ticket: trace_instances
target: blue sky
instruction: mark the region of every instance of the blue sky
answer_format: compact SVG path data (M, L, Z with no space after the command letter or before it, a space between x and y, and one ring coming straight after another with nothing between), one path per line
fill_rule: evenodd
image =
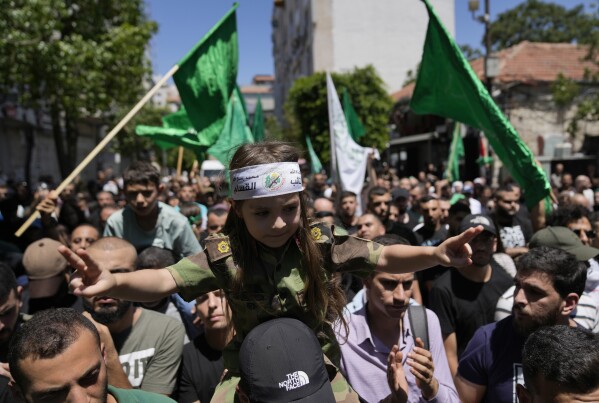
M192 48L195 43L223 16L234 2L219 0L148 0L148 11L150 18L158 22L159 30L152 40L150 53L155 74L163 74ZM240 59L238 81L241 85L249 84L254 74L272 74L274 70L271 46L271 27L270 22L274 0L239 0L237 15ZM457 44L465 44L482 49L481 41L484 29L482 24L474 20L468 9L468 0L454 0L456 13L455 20ZM519 4L523 0L491 0L491 17L492 21L496 15ZM594 0L554 0L553 3L561 4L568 8L580 3L591 4ZM424 7L418 0L414 0L414 7ZM484 0L480 0L480 14L484 5Z

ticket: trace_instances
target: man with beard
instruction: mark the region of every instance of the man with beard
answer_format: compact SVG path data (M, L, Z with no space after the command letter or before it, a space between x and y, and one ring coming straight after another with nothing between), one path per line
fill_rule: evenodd
M374 214L378 217L383 224L386 230L388 224L389 210L392 200L390 192L386 188L379 186L375 186L369 190L368 195L368 199L367 212Z
M440 202L435 196L425 195L418 200L418 201L423 219L422 223L415 226L413 230L417 237L420 245L425 246L436 246L443 242L448 236L448 230L446 225L442 223L443 217L443 212L441 209Z
M537 329L547 326L560 325L577 326L570 316L576 306L585 286L586 276L586 266L578 261L574 255L559 249L539 247L530 250L517 261L517 271L515 283L513 314L498 322L484 326L477 330L461 358L456 379L456 386L463 402L517 402L516 385L523 382L521 350L527 337Z
M412 210L409 202L410 198L410 194L407 189L402 188L393 189L392 194L393 203L398 209L398 218L391 228L395 228L397 226L402 226L412 230L418 223L420 216Z
M134 306L131 302L102 296L89 298L84 298L84 309L91 314L93 320L107 327L123 368L132 387L148 391L169 395L173 392L182 353L185 330L181 322L160 313ZM115 273L135 271L136 266L136 250L128 241L113 237L106 237L94 242L87 250L88 255L97 262L100 269Z
M357 196L354 192L348 191L342 191L340 199L340 204L338 210L337 216L337 220L347 231L351 235L357 233L357 228L356 226L358 218L356 214L358 205L357 200Z
M88 319L71 309L48 310L36 315L16 332L10 346L9 363L15 382L12 386L13 392L20 400L28 403L41 402L50 402L129 403L167 403L173 401L167 397L142 391L119 389L109 385L105 361L105 350L95 327Z
M468 215L463 219L460 227L461 231L481 225L485 230L468 243L472 249L472 265L454 269L450 269L434 281L429 296L429 307L436 313L439 318L449 365L453 375L457 373L458 361L471 338L480 326L493 322L495 309L498 299L513 283L512 279L498 264L493 258L497 245L496 229L489 217L482 215Z
M499 188L495 194L495 209L492 218L499 230L499 236L502 244L505 251L510 257L515 258L527 252L528 251L527 244L533 234L532 222L527 214L519 213L520 208L519 197L516 188L510 185L506 185Z

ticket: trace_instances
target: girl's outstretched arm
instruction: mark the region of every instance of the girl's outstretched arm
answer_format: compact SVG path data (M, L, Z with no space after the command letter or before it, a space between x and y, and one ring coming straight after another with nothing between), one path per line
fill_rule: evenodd
M392 273L404 273L418 271L438 265L460 267L468 265L472 263L470 258L472 253L469 242L480 233L483 231L483 226L468 229L459 235L449 238L437 247L432 247L401 245L394 245L384 246L382 253L378 261L377 270Z
M125 273L112 273L107 270L102 270L98 262L91 258L85 250L79 249L76 253L64 246L60 246L58 250L67 260L70 266L77 271L71 275L70 286L73 294L84 297L101 296L109 296L121 299L138 302L153 301L160 299L178 291L175 281L169 272L165 269L151 269Z

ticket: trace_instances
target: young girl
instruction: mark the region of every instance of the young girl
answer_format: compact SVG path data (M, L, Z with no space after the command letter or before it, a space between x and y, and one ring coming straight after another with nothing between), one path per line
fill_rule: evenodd
M232 192L232 207L222 234L207 238L204 252L183 259L175 265L164 269L115 274L99 270L98 265L82 249L75 254L64 248L59 249L78 272L71 280L71 287L77 296L107 295L134 301L156 300L178 291L187 301L218 288L225 289L237 335L224 354L227 375L215 393L214 401L225 396L226 401L233 401L235 388L238 381L238 351L243 339L252 328L269 319L282 316L295 317L314 329L326 356L337 365L340 355L331 324L341 316L345 301L338 286L332 279L335 272L348 270L364 277L373 270L401 273L421 270L435 265L458 266L469 264L471 251L467 243L480 232L480 228L472 229L446 241L438 247L385 246L350 236L333 234L334 228L308 224L297 150L288 144L277 142L266 142L241 146L234 155L230 164L230 181ZM342 401L357 401L357 396L352 400L348 394Z

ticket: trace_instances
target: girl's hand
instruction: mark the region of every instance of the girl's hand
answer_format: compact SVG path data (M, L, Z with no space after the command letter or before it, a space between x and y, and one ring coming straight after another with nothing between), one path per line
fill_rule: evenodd
M85 297L108 295L109 291L116 286L116 277L109 271L100 269L98 263L91 258L85 250L79 249L76 254L65 246L61 245L57 249L66 259L71 267L77 271L71 275L70 282L70 288L74 295Z
M470 228L459 235L449 238L441 244L437 246L434 253L439 263L440 264L446 266L461 267L466 266L472 263L471 259L472 251L470 246L468 243L484 230L482 226L478 226L474 228Z

